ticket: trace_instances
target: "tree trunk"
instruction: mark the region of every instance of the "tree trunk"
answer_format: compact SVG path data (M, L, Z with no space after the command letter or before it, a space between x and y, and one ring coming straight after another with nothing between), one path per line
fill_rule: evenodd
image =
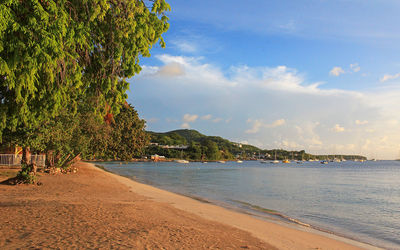
M24 147L23 146L22 153L21 165L28 164L27 157L27 149L28 148Z

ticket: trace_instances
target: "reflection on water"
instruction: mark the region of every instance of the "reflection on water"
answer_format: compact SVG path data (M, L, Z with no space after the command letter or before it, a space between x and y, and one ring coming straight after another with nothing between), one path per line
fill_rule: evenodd
M400 248L400 162L392 161L331 163L324 165L317 162L308 162L301 164L261 164L255 160L243 163L229 162L225 164L215 163L204 164L200 163L183 164L175 163L132 163L121 165L117 163L102 163L107 169L118 174L129 177L141 182L182 194L199 197L213 201L222 202L239 208L277 211L284 215L317 227L335 232L360 240L388 248Z

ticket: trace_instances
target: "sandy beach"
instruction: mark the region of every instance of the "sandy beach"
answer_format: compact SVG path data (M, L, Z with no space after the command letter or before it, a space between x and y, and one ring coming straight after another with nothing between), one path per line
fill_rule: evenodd
M77 174L44 175L40 177L41 186L25 185L16 186L0 185L0 249L31 248L86 248L177 249L333 249L375 249L372 246L300 226L265 221L254 217L149 186L131 180L99 169L88 163L79 163Z

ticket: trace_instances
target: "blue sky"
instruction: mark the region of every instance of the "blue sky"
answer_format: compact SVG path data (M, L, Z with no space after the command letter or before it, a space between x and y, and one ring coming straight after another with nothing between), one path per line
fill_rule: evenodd
M400 1L380 0L364 0L244 1L228 0L208 1L185 1L171 0L170 29L164 36L168 48L162 49L156 46L152 49L152 58L141 58L142 72L130 80L131 84L128 101L134 105L141 116L147 120L147 130L166 131L181 128L192 128L208 135L218 135L234 141L252 144L264 148L304 149L312 153L350 153L367 155L372 158L391 159L400 157L400 49Z

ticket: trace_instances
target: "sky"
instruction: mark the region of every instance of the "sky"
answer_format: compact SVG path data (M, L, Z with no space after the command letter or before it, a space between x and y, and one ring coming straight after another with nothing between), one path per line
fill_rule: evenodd
M359 154L378 159L400 159L400 24L400 0L299 0L259 1L215 0L211 1L169 0L172 10L166 14L170 19L170 30L163 36L167 45L164 49L157 45L152 48L150 58L141 58L142 72L130 79L129 101L147 122L147 130L163 132L182 128L195 129L204 134L221 136L232 141L254 145L264 149L282 148L288 150L303 150L315 154Z

